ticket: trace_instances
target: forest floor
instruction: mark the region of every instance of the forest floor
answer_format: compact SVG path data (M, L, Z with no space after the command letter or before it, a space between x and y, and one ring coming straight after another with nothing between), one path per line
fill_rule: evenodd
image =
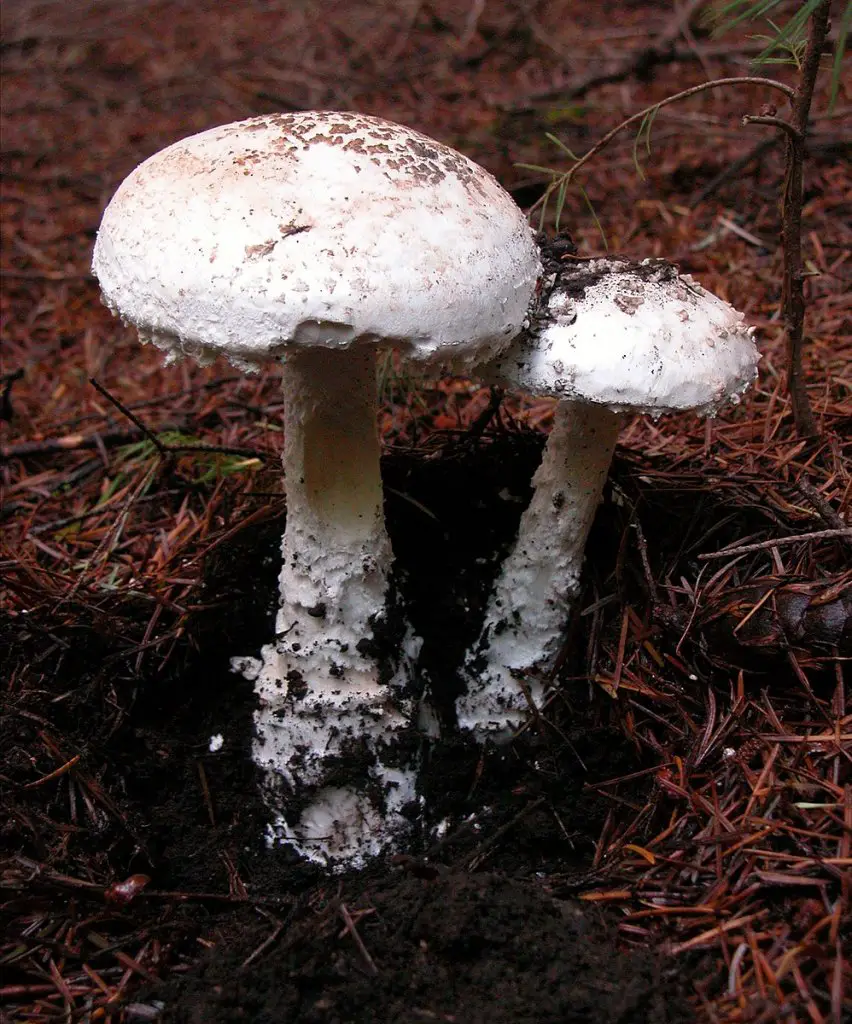
M852 721L845 678L852 649L850 317L850 174L841 150L852 94L846 79L829 113L827 70L817 90L807 166L803 227L807 305L805 377L820 435L798 438L786 393L779 208L785 154L772 129L740 124L774 98L757 87L711 90L657 114L648 147L628 130L584 170L560 217L582 252L667 257L748 315L763 355L758 383L742 403L707 423L687 415L627 420L589 546L582 592L547 708L512 745L477 757L449 746L433 755L424 782L430 824L414 849L334 878L263 845L265 817L250 756L253 692L228 666L231 656L253 654L270 638L284 512L279 378L273 370L248 378L225 364L167 366L102 307L89 260L103 206L133 166L174 140L211 126L274 110L354 109L398 120L456 147L488 167L526 208L540 198L548 175L519 165L563 167L567 157L547 134L580 153L623 118L679 90L715 77L749 74L765 26L742 26L717 39L694 3L594 4L433 0L216 3L6 0L2 28L2 295L0 299L0 858L0 1021L526 1023L836 1021L849 1012ZM414 384L387 362L381 380L387 517L412 622L430 651L433 684L452 694L457 660L475 633L497 557L511 541L552 414L551 405L510 395L484 431L477 428L491 395L474 382L449 378ZM162 457L149 434L171 443L217 446ZM760 71L794 83L795 68L773 65Z

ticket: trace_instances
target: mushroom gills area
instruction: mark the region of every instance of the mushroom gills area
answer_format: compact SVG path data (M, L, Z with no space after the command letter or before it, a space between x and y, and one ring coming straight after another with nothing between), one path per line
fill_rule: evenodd
M395 673L380 669L375 636L384 621L391 548L384 521L376 415L375 355L371 349L316 348L288 353L283 370L285 421L284 459L287 511L275 642L262 648L261 659L235 659L235 668L253 680L260 705L255 715L254 759L264 772L264 792L273 816L268 832L270 841L289 843L304 857L324 865L358 866L392 842L408 826L402 811L415 797L415 767L406 742L412 710L407 688L408 672L403 653ZM364 786L337 785L337 772L351 780L353 761L358 763Z
M543 705L547 679L555 664L571 609L579 589L584 550L607 477L621 418L606 407L564 401L556 406L553 426L539 466L533 478L533 497L522 517L514 546L502 565L489 602L480 638L466 656L463 674L467 689L456 705L459 726L484 740L507 741L528 718L532 709Z

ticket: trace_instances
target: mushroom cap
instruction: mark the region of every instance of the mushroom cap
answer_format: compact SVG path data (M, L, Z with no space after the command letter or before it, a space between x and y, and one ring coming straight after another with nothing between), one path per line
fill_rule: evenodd
M138 329L141 339L202 359L222 353L241 366L282 355L290 346L344 347L363 344L398 346L409 358L425 361L479 361L501 350L522 328L541 268L538 251L526 220L510 196L487 171L458 152L406 127L372 116L324 111L266 115L219 127L179 141L145 161L122 183L104 213L92 261L106 304Z
M536 326L516 340L488 366L488 375L502 384L537 395L601 404L616 410L662 411L694 409L710 413L727 400L736 401L754 380L759 356L744 315L665 261L653 259L639 263L622 259L598 259L562 265L555 275L543 278Z

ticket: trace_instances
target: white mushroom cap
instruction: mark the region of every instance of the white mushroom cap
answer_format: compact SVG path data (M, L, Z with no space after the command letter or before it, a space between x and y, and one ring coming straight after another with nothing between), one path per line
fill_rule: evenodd
M488 367L488 374L504 384L529 393L604 405L614 410L631 409L654 411L697 409L709 413L728 400L736 402L754 379L759 356L743 315L667 262L649 259L639 263L618 259L599 259L569 264L542 282L541 322L518 339Z
M412 359L453 362L486 358L503 348L522 328L542 265L528 225L514 201L488 172L456 151L410 129L381 119L352 113L308 112L262 116L216 128L177 142L144 162L123 182L105 212L94 251L93 267L108 306L138 328L141 337L168 349L204 359L222 352L240 366L281 355L290 346L397 345Z

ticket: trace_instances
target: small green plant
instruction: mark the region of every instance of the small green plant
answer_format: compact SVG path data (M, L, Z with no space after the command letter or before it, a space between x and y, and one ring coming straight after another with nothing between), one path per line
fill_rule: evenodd
M537 165L520 163L516 166L535 172L549 174L554 178L555 196L554 226L557 232L562 228L561 219L571 178L558 170ZM604 230L593 205L584 187L578 184L575 185L596 225L601 237L604 248L608 252L608 244ZM563 141L553 134L548 132L545 137L555 145L577 166L581 161ZM543 230L547 209L546 201L541 207L539 230Z
M763 17L772 30L770 34L756 36L767 43L764 50L754 58L754 64L794 64L801 73L808 40L808 23L823 5L830 7L831 0L806 0L784 25L778 25L768 17L769 12L779 5L783 0L730 0L710 10L716 24L715 33L720 36L745 21L755 21ZM852 25L852 0L848 0L839 18L839 28L832 58L832 69L828 110L832 110L836 103L847 39ZM774 56L780 51L782 56Z
M156 435L156 439L147 437L123 446L118 451L119 460L126 463L146 461L165 452L192 457L202 471L193 480L194 484L200 485L260 466L260 458L248 457L219 451L207 446L197 437L177 431L166 431ZM115 477L113 491L119 484L122 473Z
M806 33L803 29L790 36L784 43L778 44L777 40L783 30L770 19L766 19L774 31L773 35L756 34L753 39L767 43L767 48L760 57L755 59L755 63L791 65L795 66L800 73L802 69L802 61L807 43ZM772 56L776 51L780 51L780 55Z

